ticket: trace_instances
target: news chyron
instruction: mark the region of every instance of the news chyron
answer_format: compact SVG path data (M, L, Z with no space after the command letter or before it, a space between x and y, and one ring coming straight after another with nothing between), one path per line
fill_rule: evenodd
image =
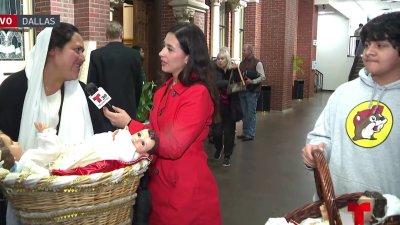
M0 28L7 28L28 27L53 27L59 25L60 21L60 15L0 15Z

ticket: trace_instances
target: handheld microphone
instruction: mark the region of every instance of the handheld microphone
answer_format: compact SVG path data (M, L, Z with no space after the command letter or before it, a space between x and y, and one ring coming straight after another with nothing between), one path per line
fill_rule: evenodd
M110 95L101 87L98 88L94 83L90 83L86 85L85 90L90 96L89 97L90 100L96 105L98 109L100 109L105 106L111 111L114 112L116 111L114 110L109 102L111 99Z

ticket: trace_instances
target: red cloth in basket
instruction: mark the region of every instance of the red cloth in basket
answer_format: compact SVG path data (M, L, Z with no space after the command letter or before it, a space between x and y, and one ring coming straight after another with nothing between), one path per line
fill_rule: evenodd
M97 173L103 173L108 172L128 166L136 163L144 159L145 158L149 158L150 156L146 154L141 156L137 159L133 161L127 162L125 162L117 160L103 160L92 163L82 167L77 167L72 169L66 170L61 170L55 169L51 170L51 174L54 175L62 176L73 175L87 175Z

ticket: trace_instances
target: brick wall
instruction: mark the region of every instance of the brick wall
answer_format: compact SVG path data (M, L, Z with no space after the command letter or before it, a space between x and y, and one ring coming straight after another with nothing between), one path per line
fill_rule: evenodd
M279 0L275 1L262 1L261 30L260 34L262 41L260 58L264 59L266 62L264 66L268 82L271 86L271 109L280 111L290 108L292 104L292 86L293 82L292 71L293 53L295 44L297 24L297 2L290 0Z
M74 5L73 0L36 0L34 6L34 13L40 15L60 15L60 20L63 22L73 23L74 21L74 11L73 13Z
M107 43L106 38L105 29L110 17L110 5L109 0L75 0L75 24L80 30L84 39L84 40L97 41L97 47L102 47Z
M109 13L110 5L109 0L36 0L34 6L34 14L45 14L60 15L60 20L63 22L67 22L75 25L81 31L84 40L97 41L97 47L100 47L106 44L105 27L109 20Z
M258 3L248 3L246 8L244 10L245 19L244 22L244 44L249 44L253 45L255 51L254 53L257 58L260 58L260 48L259 43L256 43L256 36L260 36L255 32L260 29L256 27L260 25L260 21L256 21L256 18L260 16L258 15L257 14L257 9L260 4Z
M311 68L311 64L315 57L316 47L312 45L314 39L316 39L316 30L317 29L313 29L314 23L316 28L316 23L317 13L316 9L314 5L314 0L301 0L301 4L299 4L299 10L298 23L297 49L297 53L303 60L304 75L298 74L296 79L300 79L304 80L304 97L307 98L314 96L314 74Z
M205 17L205 13L199 12L195 12L193 23L201 28L203 31L204 32L206 31L205 20L206 22Z
M162 4L161 15L162 19L161 20L161 32L162 40L164 40L164 38L169 28L176 24L177 22L177 21L173 13L172 7L168 4L170 0L162 0Z

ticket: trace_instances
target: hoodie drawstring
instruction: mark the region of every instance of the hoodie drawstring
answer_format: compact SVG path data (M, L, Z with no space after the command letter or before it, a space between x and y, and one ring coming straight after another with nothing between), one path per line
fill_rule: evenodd
M375 114L377 109L378 109L379 104L383 97L386 92L387 88L385 87L383 87L383 88L377 99L376 107L374 107L373 112L373 114ZM378 86L375 82L374 86L373 93L372 93L368 107L368 109L372 109L373 100L378 88Z

